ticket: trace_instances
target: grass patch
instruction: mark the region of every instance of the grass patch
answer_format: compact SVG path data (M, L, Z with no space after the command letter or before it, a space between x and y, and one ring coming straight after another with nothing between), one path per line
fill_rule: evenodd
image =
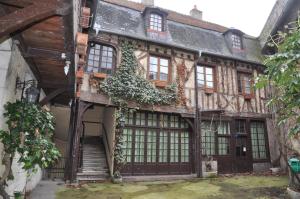
M234 198L239 198L248 199L255 198L266 199L283 194L288 182L288 177L246 176L238 176L240 177L226 178L220 178L204 180L181 181L169 182L155 182L133 183L126 183L122 185L110 184L111 183L93 184L88 184L78 189L72 188L62 188L57 194L57 199L121 199L190 199L211 199Z

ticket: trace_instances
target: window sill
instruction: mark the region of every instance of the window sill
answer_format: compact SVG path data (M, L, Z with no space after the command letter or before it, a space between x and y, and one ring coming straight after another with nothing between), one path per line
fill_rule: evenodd
M204 88L205 93L208 94L213 94L214 92L214 88Z
M167 81L163 81L158 80L154 81L155 86L159 88L165 88L167 85Z
M107 77L107 74L103 73L92 73L91 75L93 78L104 79Z
M253 98L253 94L243 94L245 100L251 100Z

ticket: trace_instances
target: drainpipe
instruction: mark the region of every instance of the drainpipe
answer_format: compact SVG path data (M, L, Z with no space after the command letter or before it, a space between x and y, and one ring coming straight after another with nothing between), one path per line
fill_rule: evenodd
M199 59L202 55L202 51L199 51L198 53L198 57L196 57L195 68L194 70L195 74L195 96L196 112L196 116L194 124L195 125L196 147L195 145L196 153L196 171L198 179L203 177L202 172L202 155L201 131L201 123L198 121L201 121L201 114L199 106L198 97L198 92L197 73L197 64L199 60Z

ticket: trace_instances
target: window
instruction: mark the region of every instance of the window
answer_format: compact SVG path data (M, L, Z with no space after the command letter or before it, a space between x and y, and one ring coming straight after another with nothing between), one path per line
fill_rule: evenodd
M156 131L152 130L149 130L147 134L147 162L150 163L156 162L156 150L157 146L156 145L157 141L156 136Z
M238 92L241 94L251 94L252 92L252 75L250 74L238 72L237 76L238 78Z
M125 147L125 152L126 162L130 162L129 163L131 162L132 144L132 129L127 129L126 127L123 131L123 136L124 134L126 149Z
M232 40L232 44L233 48L238 49L242 49L241 37L237 35L233 34L232 34L231 38Z
M217 132L218 134L218 155L226 155L230 154L230 126L229 122L225 122L223 121L219 123Z
M201 125L202 145L202 154L210 156L211 155L229 155L230 153L230 136L231 138L230 131L230 123L225 121L215 122L204 121Z
M236 134L247 134L246 127L246 121L244 120L236 120Z
M161 33L163 26L162 21L162 17L160 15L152 13L150 16L150 28L151 30L160 31Z
M154 80L168 81L169 60L164 58L152 56L150 56L150 60L149 75L149 79Z
M189 137L188 132L182 132L181 135L181 162L189 162Z
M252 149L252 153L253 159L265 159L267 158L266 149L266 143L265 132L264 123L262 122L251 122L250 127L251 125L251 135Z
M168 132L166 131L162 131L160 132L159 143L159 162L164 163L168 162Z
M178 162L179 162L179 139L178 139L179 137L177 132L171 132L170 135L170 161L171 163Z
M202 144L202 154L205 155L215 155L215 127L214 123L208 122L202 122L201 125Z
M144 162L144 152L145 136L145 131L143 130L139 130L137 129L135 133L135 162L139 163Z
M94 44L94 46L91 46L89 51L87 67L87 72L103 73L111 75L114 67L115 61L115 52L113 48L111 47L98 44Z
M127 163L149 164L150 163L174 163L178 164L185 163L185 164L190 162L190 136L188 123L178 115L172 114L167 114L151 112L142 112L138 111L133 114L129 112L126 116L125 122L126 121L124 130L125 150L126 159Z
M201 66L197 66L197 81L198 87L212 88L214 87L213 74L213 68L211 67Z

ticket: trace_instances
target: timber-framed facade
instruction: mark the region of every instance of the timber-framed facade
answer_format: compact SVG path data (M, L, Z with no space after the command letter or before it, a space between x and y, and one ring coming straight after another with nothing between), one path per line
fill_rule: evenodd
M124 176L147 175L195 175L201 176L205 170L205 161L210 160L217 162L217 173L236 173L266 170L270 167L271 160L275 158L276 154L271 154L269 148L269 139L272 135L269 124L270 116L266 103L268 96L269 88L257 90L253 88L254 81L264 70L261 60L260 47L258 39L245 34L239 30L226 28L222 26L206 22L201 19L181 14L155 7L129 1L106 0L87 4L93 12L94 19L90 23L90 28L83 29L83 35L79 34L77 38L77 48L82 47L80 38L84 37L83 47L85 51L79 53L79 67L77 73L77 100L73 107L74 115L70 130L70 162L66 173L72 181L79 177L88 177L88 167L94 175L101 173L103 169L87 166L88 156L84 149L94 144L86 140L96 139L103 145L108 175L114 175L114 156L113 152L115 143L114 113L117 106L112 103L110 98L99 89L99 83L119 69L121 57L121 42L126 39L135 45L135 55L139 66L137 73L150 82L157 88L164 89L172 83L176 83L178 92L178 99L173 105L165 106L154 106L140 105L134 102L128 102L130 107L137 109L134 113L128 113L123 131L126 142L125 154L127 162L121 172ZM98 109L99 115L98 134L90 134L83 123L86 113Z

